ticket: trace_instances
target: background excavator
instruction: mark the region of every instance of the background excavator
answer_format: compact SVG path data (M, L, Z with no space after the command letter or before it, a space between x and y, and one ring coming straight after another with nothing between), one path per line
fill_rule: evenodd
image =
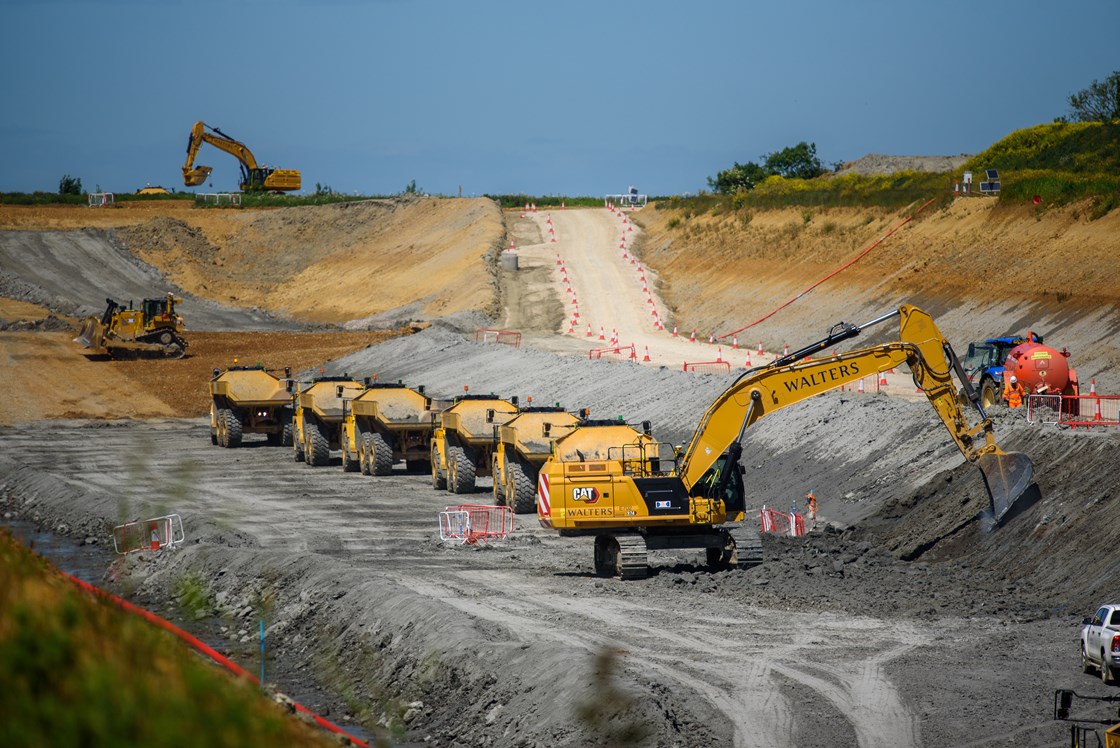
M207 143L234 156L240 163L242 175L240 188L243 192L260 191L280 192L298 190L301 186L301 173L297 170L272 168L258 164L254 156L247 146L217 129L199 121L193 125L188 142L187 157L182 169L185 185L190 186L197 186L204 183L212 171L212 166L193 166L201 144Z
M906 364L963 455L981 469L991 503L991 514L998 523L1033 484L1033 464L1023 453L1005 453L996 445L992 425L953 351L927 313L906 304L898 310L862 325L838 323L826 338L742 375L710 405L689 445L675 458L666 459L657 444L636 444L614 450L605 459L572 461L554 453L541 469L538 487L538 518L543 526L558 530L562 536L595 536L595 569L600 576L646 577L648 550L705 548L709 564L749 566L759 562L757 534L743 523L746 507L740 459L745 430L759 419L785 407L871 375ZM858 336L865 328L896 317L901 321L898 341L812 359L841 342ZM951 376L955 374L981 417L977 426L968 425Z

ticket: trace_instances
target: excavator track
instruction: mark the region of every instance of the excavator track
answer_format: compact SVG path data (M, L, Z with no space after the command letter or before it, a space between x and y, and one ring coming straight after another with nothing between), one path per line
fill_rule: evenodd
M735 544L736 566L740 569L748 569L762 564L764 559L761 537L758 531L744 523L727 529Z
M648 552L645 538L638 534L629 534L614 536L619 546L619 555L618 568L621 580L643 579L648 576Z

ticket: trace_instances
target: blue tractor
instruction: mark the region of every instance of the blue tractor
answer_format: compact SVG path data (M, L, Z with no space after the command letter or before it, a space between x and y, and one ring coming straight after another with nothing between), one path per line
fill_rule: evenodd
M1032 332L1027 336L1007 336L988 339L981 342L969 343L967 353L962 362L964 370L971 385L980 394L980 404L986 409L1002 401L1004 374L1004 365L1011 350L1024 343L1031 342L1042 344L1042 337ZM966 399L962 388L961 397L962 402Z

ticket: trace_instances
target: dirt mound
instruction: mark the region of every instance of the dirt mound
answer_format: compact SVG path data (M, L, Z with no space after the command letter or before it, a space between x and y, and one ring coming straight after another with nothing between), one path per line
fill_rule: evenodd
M972 157L968 153L955 156L892 156L881 154L868 154L854 161L845 163L836 171L835 175L854 173L867 175L876 174L891 174L903 171L945 172L951 172L958 169Z
M121 241L140 257L176 279L187 291L222 302L259 307L278 315L319 322L340 323L363 320L368 327L387 317L426 319L469 309L492 308L494 293L485 257L501 246L505 234L500 212L489 199L415 199L407 200L379 200L261 211L228 212L218 220L201 209L202 216L161 217L117 231Z

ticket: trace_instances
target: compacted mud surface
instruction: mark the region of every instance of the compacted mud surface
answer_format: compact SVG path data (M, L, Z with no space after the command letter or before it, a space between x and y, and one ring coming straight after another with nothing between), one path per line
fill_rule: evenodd
M594 576L590 539L562 539L520 514L511 537L488 545L454 545L439 541L437 512L463 499L432 488L430 476L403 471L375 478L295 461L290 450L250 438L236 450L213 446L198 406L205 403L206 375L164 368L190 359L130 372L128 389L104 388L78 397L71 413L26 406L0 430L0 514L9 513L84 542L109 543L114 524L173 512L182 515L187 541L176 549L119 558L105 574L104 583L183 621L254 668L256 620L268 627L270 681L336 721L390 734L398 744L548 746L1003 745L1054 745L1068 736L1051 718L1053 688L1072 687L1085 694L1115 693L1078 665L1079 619L1114 591L1115 466L1120 463L1120 435L1027 424L1020 413L994 412L999 443L1034 460L1041 497L1003 527L984 521L986 494L977 469L964 461L933 411L900 371L883 394L832 392L781 411L747 431L743 462L752 518L762 505L788 508L812 489L822 501L817 527L805 538L765 537L765 563L747 571L711 571L696 552L653 552L649 579L626 582ZM599 232L616 255L617 219L602 212L602 220L565 221L554 245L541 219L509 218L518 243L540 248L538 268L521 279L498 272L494 287L509 304L498 318L467 310L414 334L384 340L342 341L324 331L324 356L293 347L266 362L314 372L400 379L438 396L485 392L591 410L596 417L651 420L655 437L677 445L688 440L710 402L735 376L685 374L678 365L587 359L588 343L555 318L556 337L537 307L567 309L548 255L565 254L573 284L590 270L568 241ZM54 333L31 329L0 338L55 350L47 360L8 356L5 368L73 374L76 364ZM520 348L475 342L474 330L534 318ZM0 311L6 320L44 318L49 302L33 309L7 301ZM144 395L161 404L128 420L107 420ZM587 302L589 313L626 315L629 310ZM490 481L481 478L474 501L490 503ZM221 357L234 356L235 341L222 340ZM50 400L49 391L27 387L36 401ZM814 320L799 343L820 336ZM190 396L170 397L166 388L192 389ZM345 319L369 317L349 307Z

